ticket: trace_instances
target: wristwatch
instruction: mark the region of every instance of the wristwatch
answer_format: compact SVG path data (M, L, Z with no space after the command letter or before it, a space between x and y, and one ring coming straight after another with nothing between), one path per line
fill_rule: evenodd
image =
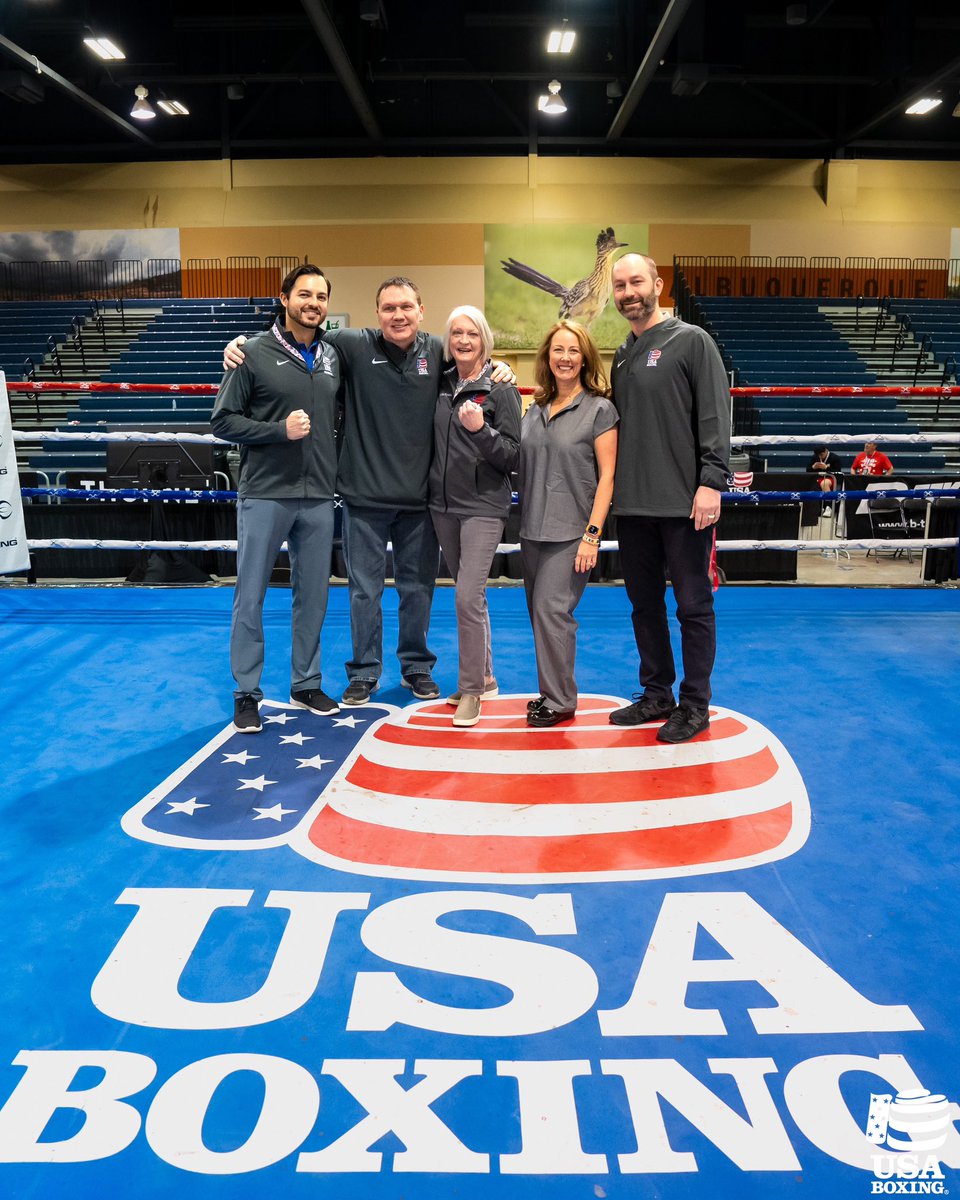
M588 534L594 536L598 536L601 531L599 526L592 524L587 524L585 532Z

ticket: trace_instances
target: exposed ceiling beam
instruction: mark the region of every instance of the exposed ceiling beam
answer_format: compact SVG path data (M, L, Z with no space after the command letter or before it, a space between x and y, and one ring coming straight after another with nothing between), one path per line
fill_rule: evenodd
M0 34L0 52L30 71L48 80L71 99L87 108L100 118L109 122L129 137L133 138L150 147L154 143L139 129L105 106L15 43Z
M892 117L903 113L909 103L935 90L953 77L960 75L960 57L956 57L934 75L926 80L920 88L914 88L907 92L901 94L898 98L855 129L847 132L843 139L843 144L848 145L852 142L862 139L864 135Z
M685 16L692 0L669 0L666 10L631 83L608 130L607 140L620 138L640 101L657 72L659 65Z
M370 138L378 142L383 140L383 135L372 108L352 63L347 54L335 25L323 0L301 0L302 5L363 127Z

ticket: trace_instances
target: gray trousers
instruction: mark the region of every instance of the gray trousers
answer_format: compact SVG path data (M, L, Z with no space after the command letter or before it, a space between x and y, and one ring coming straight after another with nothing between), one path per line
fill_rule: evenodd
M581 539L559 542L534 541L521 538L521 557L527 605L533 631L540 693L554 711L568 711L577 708L577 687L574 675L578 624L573 615L587 584L589 573L575 571L575 560Z
M333 500L292 500L241 499L237 507L238 550L237 573L231 628L231 668L237 687L235 695L250 694L262 700L260 684L264 661L263 604L267 586L283 540L287 540L291 571L292 608L291 690L315 689L320 686L320 635L327 605L334 525Z
M457 621L459 658L458 689L464 695L481 695L493 675L490 621L486 596L486 587L493 558L505 527L505 520L495 517L477 516L463 517L431 510L433 522L444 558L456 584L455 601Z

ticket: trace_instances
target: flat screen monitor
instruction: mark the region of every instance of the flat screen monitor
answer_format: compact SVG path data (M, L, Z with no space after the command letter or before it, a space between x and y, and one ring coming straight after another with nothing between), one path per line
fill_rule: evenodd
M107 442L107 485L114 487L180 488L199 489L212 487L214 470L214 443L170 442ZM209 425L143 425L141 432L169 432L210 434ZM129 427L117 427L115 431L129 431Z

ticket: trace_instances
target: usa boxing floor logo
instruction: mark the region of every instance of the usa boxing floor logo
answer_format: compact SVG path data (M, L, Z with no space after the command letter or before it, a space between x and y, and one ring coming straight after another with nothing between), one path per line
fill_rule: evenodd
M124 816L123 829L133 837L175 847L248 850L288 845L304 857L337 870L406 879L528 883L677 877L754 866L788 856L803 845L810 829L809 801L801 776L781 742L755 720L724 708L712 708L708 734L675 747L656 742L657 723L629 729L609 725L608 713L625 702L610 696L583 695L570 725L537 730L525 725L527 696L506 696L484 703L480 724L470 729L453 728L450 707L435 701L401 708L375 703L331 719L268 701L262 706L264 732L255 738L236 733L231 723Z

